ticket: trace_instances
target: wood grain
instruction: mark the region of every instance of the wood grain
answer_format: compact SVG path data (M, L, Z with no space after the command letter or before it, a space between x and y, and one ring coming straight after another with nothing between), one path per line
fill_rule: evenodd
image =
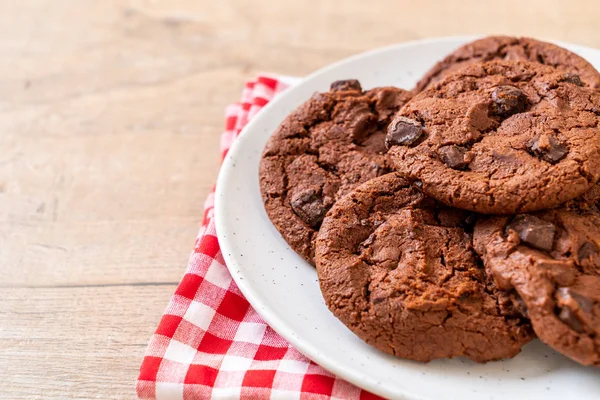
M272 71L290 75L303 75L336 60L371 48L418 38L458 34L507 33L562 40L600 47L600 8L594 0L489 2L473 0L419 1L307 1L107 0L0 1L0 279L0 399L51 398L133 398L136 377L145 346L184 269L200 221L203 200L215 180L218 168L218 144L225 105L237 99L243 82L260 71Z

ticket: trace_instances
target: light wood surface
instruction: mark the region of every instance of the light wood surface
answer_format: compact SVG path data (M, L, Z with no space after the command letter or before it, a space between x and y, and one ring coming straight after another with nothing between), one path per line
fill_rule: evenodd
M375 47L418 38L458 34L507 33L562 40L600 47L600 8L596 1L462 1L386 1L172 0L168 1L128 0L4 0L0 6L0 399L40 398L135 398L134 386L144 348L182 274L200 222L203 199L215 181L218 169L218 144L225 104L238 99L243 82L262 70L301 76L343 57Z

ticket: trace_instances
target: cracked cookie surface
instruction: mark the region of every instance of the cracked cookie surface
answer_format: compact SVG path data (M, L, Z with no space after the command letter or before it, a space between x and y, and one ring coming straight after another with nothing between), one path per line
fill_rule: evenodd
M380 350L404 358L425 362L438 358L462 356L481 362L511 357L519 353L522 346L534 337L529 324L517 310L506 293L498 291L486 275L471 245L469 226L472 216L466 212L445 207L427 197L396 173L391 173L362 184L335 204L323 222L317 239L316 264L321 289L327 306L339 319L359 337Z
M524 61L493 61L469 66L417 95L401 110L389 127L386 142L390 148L389 155L396 169L412 180L421 181L424 193L448 205L485 214L508 214L533 211L557 206L580 195L590 189L600 176L600 92L583 86L576 75L560 72L551 67Z
M511 217L484 217L477 222L474 232L475 248L484 260L485 267L493 276L498 287L503 290L517 290L533 328L541 340L563 354L584 365L600 365L600 214L598 207L600 198L600 187L596 186L591 191L559 208Z
M419 92L442 80L447 76L471 64L495 60L530 61L551 66L563 72L570 72L578 75L584 84L593 88L600 88L600 74L591 64L581 57L557 45L529 38L523 38L503 36L491 36L471 42L459 48L432 67L417 84L415 90Z
M329 92L315 94L306 102L287 117L273 134L265 146L259 169L260 187L267 215L292 249L314 265L314 240L323 218L335 201L361 183L390 171L391 166L386 153L385 138L387 125L396 112L410 99L412 93L398 88L384 87L363 91L357 80L334 81Z

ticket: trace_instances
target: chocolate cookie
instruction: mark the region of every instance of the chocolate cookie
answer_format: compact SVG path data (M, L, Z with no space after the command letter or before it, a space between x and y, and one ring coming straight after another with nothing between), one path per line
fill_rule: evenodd
M268 216L290 246L310 263L314 263L314 238L326 213L336 200L360 183L389 172L391 167L386 154L385 139L387 125L393 116L411 97L410 93L401 89L390 87L377 88L363 92L357 80L335 81L328 93L317 93L285 119L266 144L259 170L260 187Z
M403 108L389 126L386 141L396 169L411 179L420 181L425 193L451 206L487 214L508 214L533 211L557 206L580 195L591 188L600 176L600 91L582 87L574 76L537 63L518 61L495 61L469 66L417 95Z
M516 60L536 62L554 67L562 72L570 72L578 75L582 83L593 88L600 88L600 74L591 64L581 57L559 46L529 38L522 38L503 36L490 36L464 45L440 61L432 68L426 74L417 84L415 90L419 92L429 87L462 68L475 63L496 60Z
M499 288L507 291L514 290L519 294L534 329L541 340L563 354L584 365L600 365L600 211L597 206L600 196L600 187L596 186L591 192L556 209L507 217L490 217L479 219L474 230L475 247L484 259L485 266L492 274Z
M480 362L512 357L533 337L530 326L514 307L506 294L498 291L487 277L471 245L471 235L465 231L469 221L468 213L443 207L423 194L394 172L363 184L335 204L323 222L317 239L316 264L321 288L327 307L359 337L380 350L401 357L424 362L439 358L461 356Z

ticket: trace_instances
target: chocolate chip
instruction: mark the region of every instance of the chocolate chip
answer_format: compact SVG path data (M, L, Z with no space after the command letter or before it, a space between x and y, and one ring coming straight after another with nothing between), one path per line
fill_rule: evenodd
M598 253L599 253L600 250L597 245L593 242L585 242L585 243L581 245L577 253L578 258L580 261L591 257Z
M376 130L377 126L377 120L374 114L370 113L361 113L352 117L354 118L349 122L350 126L349 127L353 140L356 144L360 144Z
M364 175L379 176L384 174L387 172L385 167L380 165L377 163L373 161L371 161L368 166L369 171L370 169L371 174L366 174Z
M556 292L556 296L560 311L558 315L561 320L562 321L578 332L583 332L583 323L577 315L577 311L584 313L590 313L592 310L592 302L587 298L567 287L559 287Z
M384 223L384 221L379 219L376 219L376 220L372 222L372 224L374 227L378 227ZM362 225L362 220L361 223Z
M492 107L493 113L502 117L507 117L511 115L525 111L527 104L527 98L523 92L519 88L512 86L499 86L494 89L491 96L493 102Z
M516 232L521 240L529 245L539 249L548 251L552 249L556 227L551 223L530 215L519 215L506 227L506 231L512 230Z
M399 94L396 90L383 89L377 93L377 98L376 102L377 108L385 109L394 107Z
M591 300L568 287L561 287L556 290L556 295L560 305L569 305L573 308L577 308L586 313L590 313L592 310L592 302Z
M591 313L592 311L593 301L588 298L583 296L576 292L571 291L571 297L576 301L579 306L580 310L585 313Z
M559 319L570 327L577 332L583 332L583 325L573 311L566 307L563 307L560 311L558 315Z
M454 145L446 145L448 146L443 146L438 149L438 155L441 161L447 165L451 168L456 169L463 169L467 167L468 163L465 158L466 152L467 154L467 149L463 147Z
M290 203L293 210L300 219L310 226L317 226L323 219L328 210L324 205L322 199L315 190L308 189L292 196Z
M584 85L579 76L575 74L569 73L568 73L564 75L562 81L574 84L578 86L584 86Z
M511 298L516 312L522 316L526 318L528 318L528 312L527 307L525 303L521 297L519 295L515 293Z
M364 241L360 243L359 248L363 251L365 250L374 243L375 237L375 232L372 232ZM361 225L366 226L370 225L368 220L361 220Z
M404 145L409 146L418 141L423 134L423 127L419 122L402 116L396 116L387 128L386 145L388 149L392 146L397 145Z
M562 159L568 152L567 146L561 144L555 136L551 134L543 134L536 137L529 145L529 150L537 156L550 163L555 163Z
M358 80L354 79L351 79L347 80L338 80L333 82L330 86L330 90L335 91L345 91L352 90L362 92L362 88Z

